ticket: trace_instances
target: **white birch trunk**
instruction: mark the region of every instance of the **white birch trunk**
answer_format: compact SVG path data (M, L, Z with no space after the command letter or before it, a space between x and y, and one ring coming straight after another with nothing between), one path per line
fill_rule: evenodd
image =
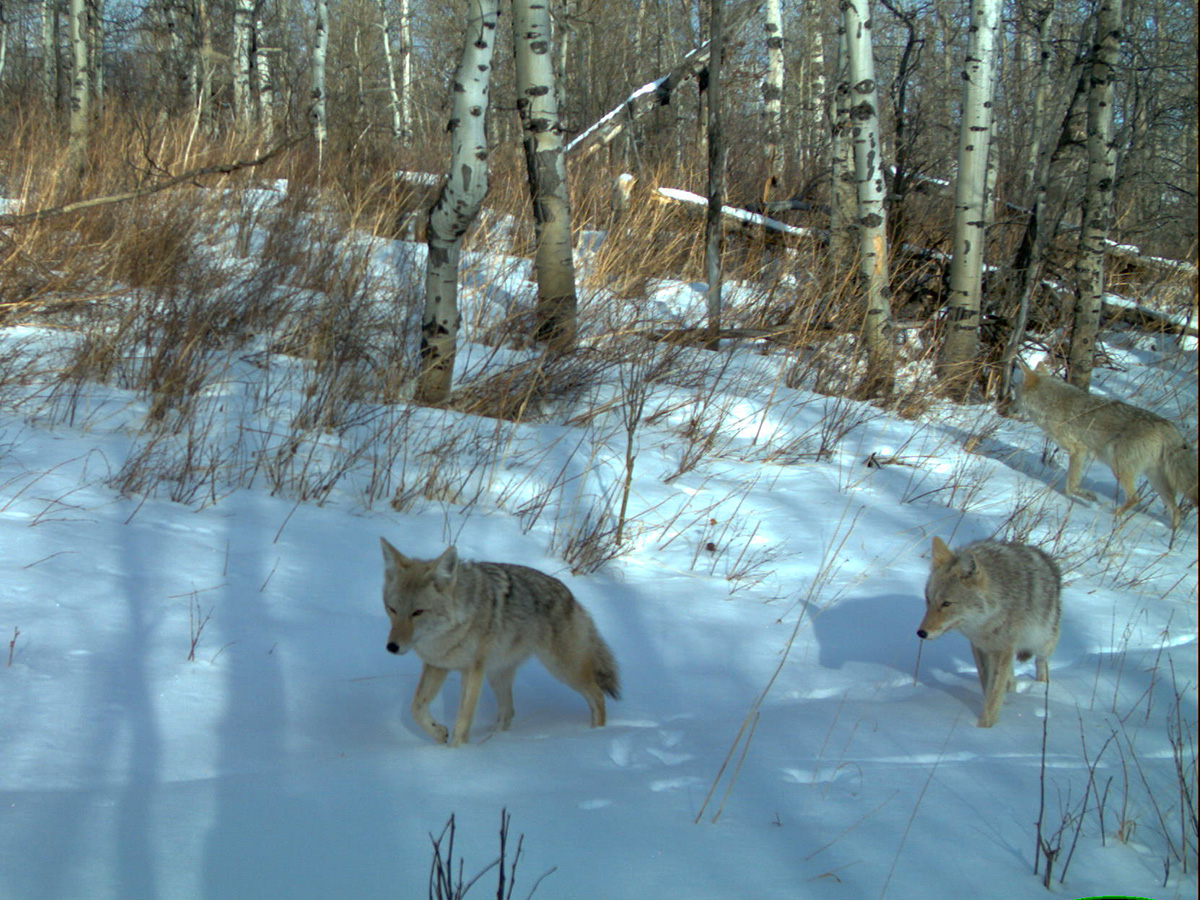
M323 153L327 135L326 100L326 56L328 40L328 0L315 0L314 44L312 53L310 106L309 113L311 131L317 146L319 168L323 159Z
M90 110L89 105L90 93L88 79L89 58L87 39L87 13L85 0L70 0L68 13L69 19L69 37L72 56L68 155L72 172L76 175L81 173L86 160Z
M380 16L379 26L380 30L388 87L389 104L391 109L391 129L393 138L399 139L404 133L404 126L402 117L400 96L397 88L396 69L391 37L391 25L387 11L386 0L376 0Z
M1053 3L1048 3L1039 16L1037 26L1037 69L1032 112L1033 134L1026 169L1027 189L1031 192L1037 189L1037 172L1042 153L1043 135L1046 130L1043 125L1047 110L1047 97L1051 84L1052 47L1051 43L1053 22L1055 9Z
M4 0L0 0L0 84L3 83L4 72L7 59L7 50L9 27L9 22L5 10Z
M486 127L491 64L496 38L499 0L469 0L462 55L454 78L452 116L447 128L451 135L451 158L444 185L429 214L427 229L428 253L425 302L420 350L420 368L416 393L418 403L444 404L450 396L460 316L457 305L458 267L463 236L477 215L488 187L488 157Z
M401 106L401 133L406 138L411 138L414 130L413 105L413 44L411 0L401 0L400 15L400 84Z
M946 333L938 367L942 388L948 395L964 400L975 380L981 302L983 265L987 234L986 201L996 63L996 39L1001 7L999 0L971 0L969 36L962 76L964 85L959 132L958 158Z
M1089 389L1105 283L1104 250L1111 222L1117 158L1113 121L1114 89L1114 71L1119 59L1123 14L1121 0L1100 0L1097 11L1097 29L1090 67L1087 118L1088 171L1076 268L1077 286L1068 368L1070 383L1085 390Z
M835 90L831 99L831 195L830 248L834 271L841 273L849 269L855 257L857 238L857 189L855 184L850 112L851 103L848 50L843 19L838 28L838 65Z
M822 136L828 128L828 112L829 108L825 70L824 38L820 30L811 34L811 47L808 58L808 77L806 82L809 98L800 111L801 127L797 129L802 142L802 153L806 159L812 160L816 158L815 148L820 146Z
M237 130L246 135L251 130L253 119L253 104L251 80L251 51L253 40L254 14L254 0L236 0L233 12L232 61L233 114Z
M857 392L859 396L890 396L894 383L895 357L890 317L888 255L885 207L886 192L879 126L878 97L873 54L871 20L869 0L843 0L843 18L848 56L851 132L858 203L859 259L866 290L866 305L862 334L867 351L868 363L866 377Z
M783 173L783 153L782 149L783 127L782 101L784 82L784 63L781 0L766 0L763 27L767 71L761 86L765 124L767 168L767 176L762 199L765 204L771 197L771 193L780 187Z
M196 64L197 70L194 79L196 94L195 98L197 121L203 124L211 131L214 121L212 105L213 89L213 71L215 56L213 47L211 18L208 0L195 0L194 14L195 33L197 44Z
M86 9L87 16L88 80L90 94L89 115L94 117L101 111L103 104L104 78L104 25L103 21L104 9L103 0L87 0Z
M538 291L535 338L548 343L554 350L565 350L572 346L575 340L577 296L572 255L570 213L564 167L562 133L557 103L550 15L546 0L513 0L513 27L517 101L523 132L523 143L534 213L536 242L535 263Z
M261 20L257 20L255 24L254 39L254 69L257 85L257 115L259 135L262 141L268 144L273 143L275 124L273 74L268 50L264 45L264 27Z

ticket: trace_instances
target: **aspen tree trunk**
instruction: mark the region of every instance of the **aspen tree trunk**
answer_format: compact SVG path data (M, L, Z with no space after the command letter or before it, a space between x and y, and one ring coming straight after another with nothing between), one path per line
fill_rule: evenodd
M765 124L767 173L762 199L765 204L781 186L784 164L782 145L783 133L782 101L784 82L784 63L781 0L766 0L763 32L767 62L767 71L761 86Z
M867 350L867 374L855 393L860 397L889 397L894 387L895 356L890 318L888 254L884 200L886 193L879 127L878 98L875 76L869 0L841 0L849 64L851 137L853 145L860 265L866 296L862 338Z
M517 101L523 132L523 143L535 223L536 248L534 261L538 287L535 338L557 351L569 349L575 342L577 300L572 251L570 212L564 166L562 133L557 104L548 0L513 0L513 27Z
M91 101L89 105L89 115L96 117L103 108L104 76L104 5L103 0L87 0L86 8L87 12L88 78Z
M397 88L396 71L391 39L391 27L387 11L386 0L376 0L380 16L380 28L388 86L389 98L392 115L392 122L391 129L393 138L399 139L404 133L400 96Z
M855 259L858 236L856 223L857 213L857 190L854 179L853 144L851 137L849 63L844 22L842 18L838 28L838 65L835 90L831 99L831 192L830 251L834 270L840 273L849 270Z
M1068 364L1068 381L1086 391L1090 384L1104 288L1104 244L1107 239L1112 216L1113 188L1116 171L1116 148L1113 135L1114 73L1119 58L1123 11L1121 0L1100 0L1097 12L1097 28L1090 66L1087 115L1088 172L1076 269L1077 287Z
M953 253L950 271L946 334L938 365L938 374L943 392L959 400L965 399L975 380L981 303L983 258L986 245L986 217L985 210L996 61L995 44L1000 12L1000 0L971 0L968 45L962 75L964 86L960 121L953 235Z
M213 71L215 57L212 38L212 27L208 0L195 0L194 12L195 32L198 50L196 55L197 73L195 79L196 93L195 103L198 121L211 131L214 123L214 113L212 108L213 88Z
M411 0L401 0L400 15L400 81L401 103L401 122L402 136L410 139L414 131L412 95L413 91L413 69L412 64L413 46Z
M7 49L9 25L8 18L6 17L4 0L0 0L0 83L3 83L4 72L7 59Z
M274 141L275 118L274 105L274 90L273 75L268 50L264 45L264 27L261 20L256 20L254 31L254 67L258 99L257 110L258 129L260 138L263 142L269 144Z
M709 349L718 350L722 310L722 260L721 255L723 231L722 215L725 193L726 144L722 130L722 58L724 50L723 0L710 0L709 29L710 56L708 68L707 101L707 118L708 182L706 222L705 266L707 285L707 345Z
M58 0L42 0L41 11L42 49L41 70L43 97L46 107L51 110L57 105L58 63Z
M253 39L254 13L254 0L236 0L233 12L233 47L232 60L233 112L236 129L243 134L248 134L252 126L253 114L251 79L251 50Z
M815 149L821 145L823 135L828 133L830 105L827 90L825 68L825 52L824 37L820 31L815 31L810 35L811 45L807 59L808 63L808 75L806 82L809 99L800 112L802 125L798 130L802 140L802 148L801 153L806 160L816 160L818 155Z
M326 101L326 55L328 40L328 0L315 0L315 30L311 69L311 97L309 115L311 130L318 149L318 168L322 165L324 148L327 136Z
M72 175L76 177L81 174L86 160L90 112L89 107L90 92L88 82L89 53L87 43L86 0L70 0L68 12L69 20L69 36L72 54L68 156Z
M451 158L445 182L429 214L427 228L428 257L426 276L426 294L420 350L420 369L416 391L417 402L435 405L445 403L450 395L460 315L457 306L458 267L463 236L477 215L488 187L486 122L491 65L497 29L499 0L469 0L462 55L454 78L452 116L447 127L451 135Z
M1042 157L1042 149L1046 130L1043 126L1047 108L1047 97L1051 84L1052 47L1051 42L1055 9L1054 3L1050 2L1040 10L1037 20L1037 67L1032 112L1033 131L1026 171L1027 186L1031 193L1037 190L1037 173L1039 162Z

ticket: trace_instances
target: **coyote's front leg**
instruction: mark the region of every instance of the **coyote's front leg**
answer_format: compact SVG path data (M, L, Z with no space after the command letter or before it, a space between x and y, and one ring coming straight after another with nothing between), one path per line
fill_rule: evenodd
M438 743L446 743L448 738L448 729L434 720L429 710L429 706L440 690L450 670L434 666L428 663L423 663L421 675L411 706L412 715L419 726Z

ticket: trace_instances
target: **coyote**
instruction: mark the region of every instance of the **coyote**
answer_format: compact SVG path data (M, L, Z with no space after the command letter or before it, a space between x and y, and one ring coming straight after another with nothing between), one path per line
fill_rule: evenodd
M974 542L954 553L939 537L933 537L931 570L926 586L926 613L916 633L922 639L933 640L952 628L969 638L985 700L977 725L984 728L994 726L1006 693L1014 687L1013 656L1022 661L1036 655L1036 680L1049 682L1048 660L1059 639L1061 577L1057 564L1044 552L1028 545L990 541Z
M551 674L583 695L590 709L592 727L604 726L606 717L604 693L617 700L619 693L618 669L609 647L601 638L590 616L561 581L534 569L512 564L461 561L453 545L434 560L409 559L381 538L385 574L382 599L391 624L385 649L396 655L414 649L424 664L411 708L417 724L436 741L456 746L466 742L485 674L498 703L497 729L507 730L514 715L512 688L515 671L531 655L536 655ZM451 669L462 672L462 692L452 732L434 720L428 709Z
M1151 412L1120 401L1092 395L1050 374L1043 361L1034 371L1018 359L1024 377L1016 392L1016 407L1070 455L1064 493L1095 501L1095 494L1079 488L1081 477L1093 458L1098 457L1110 467L1127 499L1115 512L1120 517L1138 502L1134 481L1144 473L1168 510L1173 533L1178 527L1181 515L1175 496L1181 493L1197 504L1197 455L1173 423Z

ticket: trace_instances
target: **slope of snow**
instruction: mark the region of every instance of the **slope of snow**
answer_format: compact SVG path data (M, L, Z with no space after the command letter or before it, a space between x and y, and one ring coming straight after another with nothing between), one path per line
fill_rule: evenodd
M512 426L432 409L409 412L405 450L387 461L396 481L447 433L464 434L452 482L470 495L364 506L363 472L352 468L318 506L275 489L265 475L175 504L169 488L122 497L114 482L138 447L145 401L115 387L89 386L76 425L22 400L41 390L35 378L0 406L0 556L5 590L0 634L13 652L0 677L4 714L0 776L0 898L424 898L434 837L453 812L467 877L495 858L501 808L524 839L514 896L524 896L544 872L535 897L956 897L1002 900L1122 893L1164 898L1195 896L1194 843L1186 849L1173 738L1181 731L1194 789L1196 701L1196 521L1191 514L1172 548L1157 498L1114 524L1112 473L1095 463L1083 482L1103 497L1096 505L1069 501L1059 492L1065 462L1032 427L981 408L936 408L916 422L783 384L784 361L736 350L697 403L695 385L654 383L637 433L626 546L598 571L574 577L562 557L565 536L614 503L626 471L619 384L597 385L594 400L615 400L607 419ZM434 746L407 712L421 664L385 653L379 535L415 556L433 556L453 542L466 557L527 563L561 577L593 615L621 664L624 692L603 729L589 730L585 702L531 661L517 676L515 722L506 734L487 729L496 705L485 690L470 746ZM975 728L981 697L967 640L957 633L917 646L931 536L957 544L988 537L1026 537L1059 557L1066 575L1063 628L1047 695L1024 664L996 728ZM1178 419L1195 408L1195 353L1123 341L1107 347L1117 366L1098 387ZM209 392L219 432L271 434L279 423L245 398L246 366ZM1033 873L1039 806L1047 839L1072 855L1065 880L1046 891ZM50 352L60 334L38 329L0 331L5 358ZM691 467L683 433L696 413L715 435L710 454ZM470 281L509 297L529 296L528 282L497 258L504 282ZM469 343L459 359L464 372L504 357ZM453 719L458 684L453 678L432 708L441 722ZM348 452L348 436L314 439L324 459ZM302 392L277 389L270 408L281 418ZM489 872L471 894L488 897L496 882Z

